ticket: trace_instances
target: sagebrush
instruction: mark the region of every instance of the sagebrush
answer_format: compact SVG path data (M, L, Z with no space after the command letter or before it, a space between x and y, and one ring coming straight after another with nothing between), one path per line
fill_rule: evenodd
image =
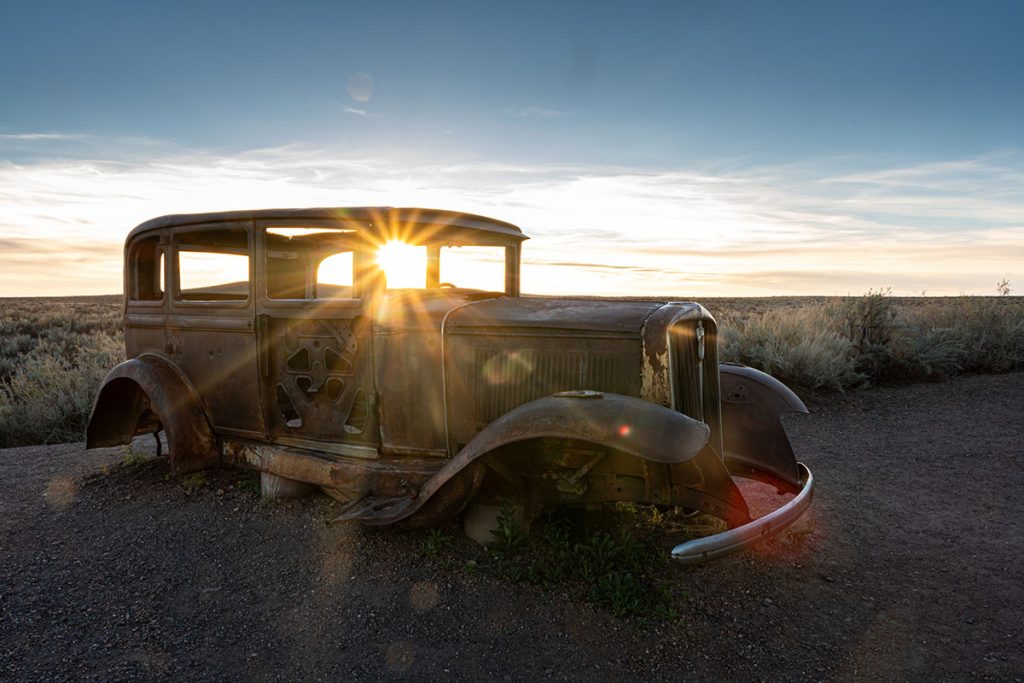
M0 447L78 441L82 439L94 396L105 374L124 357L119 296L95 300L13 299L0 302Z
M990 297L972 296L926 299L900 299L883 290L806 306L767 311L747 316L735 316L722 329L722 357L727 360L760 368L795 387L814 391L843 390L876 384L945 379L960 374L1010 371L1024 369L1024 300L1006 295Z

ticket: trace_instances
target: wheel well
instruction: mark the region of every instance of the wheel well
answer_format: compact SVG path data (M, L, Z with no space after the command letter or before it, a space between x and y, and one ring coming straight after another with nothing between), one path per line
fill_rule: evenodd
M215 466L220 462L220 445L201 401L188 381L180 371L165 359L144 355L119 364L113 369L102 387L96 400L87 430L87 448L127 444L135 434L150 432L163 428L166 432L172 473L183 474Z
M121 377L110 380L103 386L96 400L87 430L87 448L115 446L129 443L136 434L154 430L145 428L152 422L149 397L137 382L130 378Z

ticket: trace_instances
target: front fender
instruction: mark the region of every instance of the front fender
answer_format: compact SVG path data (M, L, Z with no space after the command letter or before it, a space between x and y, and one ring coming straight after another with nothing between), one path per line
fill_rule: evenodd
M537 438L562 438L578 440L618 450L649 461L667 464L681 463L694 457L709 439L709 428L703 423L665 407L637 398L617 394L589 391L568 391L549 396L524 404L500 417L482 430L451 460L452 464L473 459L506 444Z
M736 474L767 479L794 494L802 489L801 473L789 440L779 416L785 412L808 413L807 408L798 396L780 381L761 371L741 365L722 363L720 369L724 456L727 467Z
M479 479L477 460L487 454L513 443L542 438L570 439L620 451L656 464L669 465L684 463L697 457L707 442L710 431L706 425L670 409L633 397L590 391L572 391L541 398L518 407L493 422L476 435L459 453L426 482L414 498L368 499L346 511L334 521L358 520L370 524L390 524L411 516L460 473L466 472L464 479ZM709 471L706 476L731 489L726 496L732 499L731 482L724 467L716 460L719 471Z
M210 421L195 390L183 375L168 361L154 355L143 355L121 363L113 368L104 380L94 403L87 429L87 448L105 447L129 443L138 430L139 421L148 410L156 413L167 435L172 471L181 474L211 467L219 463L219 449Z

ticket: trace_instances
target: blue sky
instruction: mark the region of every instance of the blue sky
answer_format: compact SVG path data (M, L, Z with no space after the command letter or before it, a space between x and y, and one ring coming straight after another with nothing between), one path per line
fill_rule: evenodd
M845 293L889 285L904 293L989 293L1001 277L1024 277L1024 155L1024 3L970 2L411 3L7 2L0 30L0 260L0 295L31 294L19 270L55 263L72 242L91 268L84 277L39 286L39 293L118 291L118 244L131 225L163 212L294 204L430 203L521 222L536 237L526 257L553 264L535 286L572 281L579 290L722 294ZM579 240L594 242L581 256Z

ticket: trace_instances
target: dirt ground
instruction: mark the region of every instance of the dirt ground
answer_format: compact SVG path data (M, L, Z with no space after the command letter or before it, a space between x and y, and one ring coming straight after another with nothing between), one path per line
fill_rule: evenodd
M757 549L698 569L672 566L666 570L679 585L679 622L618 619L564 591L515 584L462 568L461 555L478 551L460 539L446 560L424 559L416 552L424 533L323 526L331 505L324 498L267 507L235 471L216 473L194 491L148 467L102 475L102 468L125 457L125 450L85 452L81 445L0 450L0 679L352 680L390 678L429 679L831 680L1024 679L1024 467L1024 374L962 378L949 383L872 390L817 404L814 414L786 420L796 449L815 473L818 493L808 519Z

